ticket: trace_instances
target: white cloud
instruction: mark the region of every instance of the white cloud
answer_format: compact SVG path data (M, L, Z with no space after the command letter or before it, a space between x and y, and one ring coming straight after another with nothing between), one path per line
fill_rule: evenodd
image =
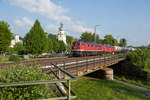
M24 17L23 20L24 23L29 25L33 25L33 21L29 19L26 17Z
M64 8L60 6L55 5L52 1L51 3L51 0L8 0L11 4L16 5L25 9L29 11L29 12L36 13L47 18L57 21L63 21L61 20L66 21L70 21L70 17L62 15L66 12L67 12L67 9Z
M21 18L23 19L19 19L15 20L13 25L12 26L12 32L16 34L20 34L18 35L24 36L25 33L27 33L33 24L34 22L30 19L26 17Z
M71 31L82 32L86 31L93 32L93 29L87 28L85 27L81 24L73 23L72 26L69 27L73 30Z
M61 6L55 4L50 0L8 0L8 2L9 2L13 5L15 5L19 7L23 8L32 13L35 13L39 15L49 19L50 20L54 21L56 23L52 23L55 24L59 22L64 22L66 29L70 31L70 32L74 32L74 33L78 32L79 34L79 32L88 31L92 31L94 30L86 27L85 28L82 22L78 21L77 22L73 21L72 21L70 17L65 15L65 14L68 10L65 8L64 8ZM45 25L46 31L49 32L53 32L55 29L55 32L57 32L56 27L58 30L58 26L56 25ZM26 18L21 19L25 22L26 22L25 24L31 25L32 23L33 22L29 20ZM16 21L16 24L22 24L18 21ZM76 35L75 33L74 36Z
M58 30L58 26L53 24L48 24L44 26L46 27L45 28L46 32L52 33L56 34L56 33Z

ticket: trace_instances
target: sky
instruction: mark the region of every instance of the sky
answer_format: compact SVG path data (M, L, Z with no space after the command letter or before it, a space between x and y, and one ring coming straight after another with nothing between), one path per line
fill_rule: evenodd
M59 28L61 21L64 25L64 28L68 35L79 38L84 31L93 32L94 32L94 29L95 25L101 25L97 27L97 33L99 37L103 39L105 35L109 34L113 35L118 41L121 38L126 38L128 42L128 45L138 46L142 45L146 45L150 44L150 0L0 0L0 20L2 20L6 21L10 24L10 28L11 30L14 34L18 34L23 37L30 29L33 25L37 18L40 22L43 28L46 32L51 33L57 34L58 32L58 26Z

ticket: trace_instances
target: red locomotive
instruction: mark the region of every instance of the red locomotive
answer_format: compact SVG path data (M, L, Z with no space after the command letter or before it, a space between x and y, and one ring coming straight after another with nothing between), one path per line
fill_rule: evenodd
M115 47L113 46L103 45L95 43L84 42L82 41L76 41L78 42L73 42L72 51L72 55L75 56L86 56L95 55L99 55L106 52L112 53L115 52Z

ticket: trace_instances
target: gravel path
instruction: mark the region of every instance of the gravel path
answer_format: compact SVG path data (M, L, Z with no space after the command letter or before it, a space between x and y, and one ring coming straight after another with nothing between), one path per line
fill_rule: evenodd
M150 89L145 88L135 85L128 83L126 83L126 82L114 79L115 82L121 83L127 86L134 88L143 92L147 95L150 96Z

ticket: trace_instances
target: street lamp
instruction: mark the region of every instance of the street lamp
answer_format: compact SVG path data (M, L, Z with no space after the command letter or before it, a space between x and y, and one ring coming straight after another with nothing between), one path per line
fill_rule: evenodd
M96 27L100 26L102 25L95 25L94 31L95 35L95 44L96 42Z

